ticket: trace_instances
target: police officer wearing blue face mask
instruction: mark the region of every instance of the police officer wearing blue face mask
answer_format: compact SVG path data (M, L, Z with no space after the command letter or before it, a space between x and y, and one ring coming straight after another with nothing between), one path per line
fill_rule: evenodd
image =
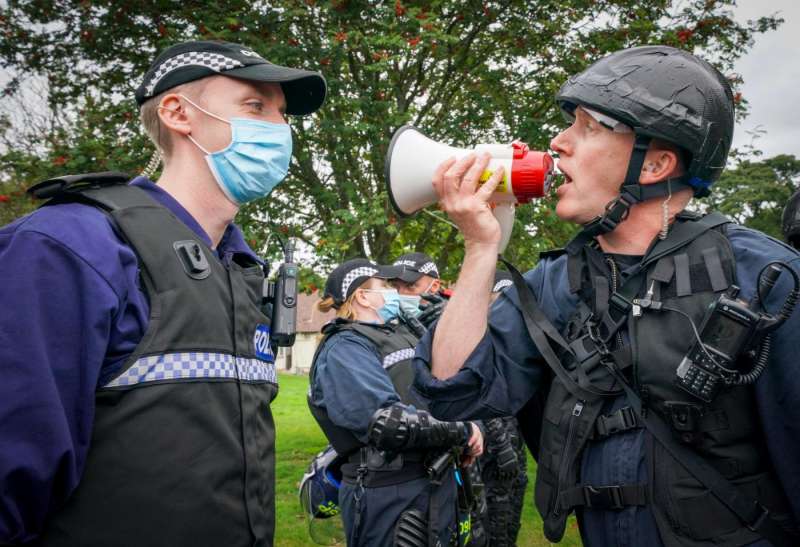
M456 487L453 470L455 461L447 453L458 447L470 460L482 452L482 436L479 429L469 422L438 422L421 405L415 405L408 393L413 379L411 363L418 337L397 320L400 310L397 291L387 285L386 280L396 277L398 268L379 266L364 259L353 259L335 268L326 282L324 298L318 306L321 311L336 310L337 318L323 328L324 337L315 356L310 377L309 404L312 413L335 450L346 462L342 467L343 480L339 494L339 504L349 546L389 546L397 543L410 546L449 545L456 536Z
M274 542L274 428L269 404L278 392L269 319L261 310L264 263L248 246L233 220L242 203L266 197L287 174L292 146L286 116L310 114L322 105L327 87L321 74L271 64L247 46L220 42L187 42L168 48L156 58L135 93L144 126L165 164L157 184L143 176L130 180L117 172L62 177L35 186L33 195L52 199L41 209L0 229L0 298L10 310L0 316L0 358L5 376L0 384L0 485L0 543L56 546L185 546L193 545L266 546Z

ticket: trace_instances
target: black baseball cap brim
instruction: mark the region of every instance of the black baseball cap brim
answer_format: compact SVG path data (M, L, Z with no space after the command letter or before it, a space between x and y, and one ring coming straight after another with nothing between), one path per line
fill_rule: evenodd
M400 271L397 276L393 278L405 282L409 283L413 283L420 279L425 274L412 270L407 267L403 266L393 266L396 268L400 268Z
M287 114L296 115L310 114L320 108L325 99L327 87L324 77L318 72L282 66L269 62L247 47L235 43L208 41L192 41L174 45L160 54L148 70L134 96L139 106L147 100L176 86L212 76L221 75L245 80L281 84L287 104Z
M327 88L324 78L318 73L271 64L269 65L253 65L227 71L222 75L245 80L280 84L286 100L287 106L286 113L292 115L304 115L312 113L319 109L324 102Z

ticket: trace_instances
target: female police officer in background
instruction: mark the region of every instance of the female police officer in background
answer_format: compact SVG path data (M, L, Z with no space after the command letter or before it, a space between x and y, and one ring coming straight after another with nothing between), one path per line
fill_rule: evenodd
M469 422L439 422L422 409L409 404L408 392L412 379L410 363L418 339L398 321L399 303L397 291L388 287L385 280L394 277L396 268L378 266L364 259L354 259L341 264L330 275L326 284L324 298L318 305L321 311L336 310L337 318L322 329L325 336L318 348L311 370L309 403L312 413L330 442L345 461L342 470L344 479L338 496L348 545L449 545L456 532L456 488L450 463L443 466L440 473L430 473L431 463L454 447L464 447L470 459L482 453L482 437L478 428Z

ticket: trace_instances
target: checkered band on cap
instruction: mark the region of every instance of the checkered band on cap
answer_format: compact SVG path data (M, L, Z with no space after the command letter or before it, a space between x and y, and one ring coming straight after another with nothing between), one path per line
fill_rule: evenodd
M399 362L414 358L415 352L415 348L408 348L400 350L396 351L384 357L383 363L383 367L387 369L392 366Z
M418 272L420 273L427 274L431 272L434 272L437 276L439 275L438 270L436 266L433 262L429 262L418 268Z
M502 279L495 284L492 289L492 292L498 292L514 283L510 280L506 279Z
M277 384L277 377L274 363L252 358L235 357L229 354L201 352L184 352L144 357L139 359L121 375L110 382L103 387L122 387L167 380L226 379L232 379L250 383L261 383L266 382Z
M218 53L197 51L183 53L170 58L158 66L150 81L145 86L147 96L152 95L159 81L171 71L187 66L201 66L217 72L225 71L245 65L239 61Z
M342 287L341 296L343 300L347 298L347 292L352 283L358 278L364 276L371 277L378 273L377 269L369 267L359 267L348 272L345 276L342 282Z

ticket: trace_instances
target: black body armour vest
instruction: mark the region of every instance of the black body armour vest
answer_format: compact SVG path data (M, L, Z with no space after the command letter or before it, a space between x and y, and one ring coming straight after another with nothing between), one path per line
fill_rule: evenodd
M419 408L425 408L420 401L410 399L410 391L414 376L412 363L418 338L403 324L372 324L355 322L338 318L323 327L322 331L325 336L319 345L314 357L310 374L310 383L313 384L317 357L328 339L337 333L350 330L367 339L376 348L383 366L387 372L402 402L406 404L412 404ZM325 408L314 405L309 397L308 402L310 410L325 435L338 454L346 457L365 445L349 431L332 423Z
M200 238L166 209L137 188L124 185L88 189L66 200L89 203L106 211L118 234L135 250L150 305L149 325L143 338L115 377L96 391L94 428L84 474L67 504L49 519L38 545L84 547L132 546L165 547L210 545L251 547L272 545L274 530L274 426L270 405L278 390L273 354L269 342L269 319L260 310L264 277L261 266L240 253L225 266Z
M631 505L650 505L665 547L735 546L748 544L761 538L730 511L647 432L648 484L618 485L591 485L580 482L581 453L591 444L616 433L642 426L629 406L607 415L608 401L626 396L596 353L590 325L608 316L609 301L621 282L618 273L596 246L586 246L567 257L571 289L580 295L579 307L561 334L575 353L561 352L559 359L579 387L596 386L617 394L584 399L572 394L557 375L553 378L543 415L535 493L536 505L543 518L546 538L557 543L563 536L567 516L577 507L592 507L612 510ZM711 404L694 398L676 385L676 369L696 339L688 319L677 312L662 310L658 311L634 305L625 326L609 346L611 356L643 401L646 412L656 413L671 426L675 441L692 448L745 494L768 509L772 518L787 523L790 514L788 504L770 464L757 413L752 386L727 387ZM702 233L665 255L653 258L653 249L643 258L645 276L636 294L640 299L648 298L686 313L699 328L710 304L735 280L735 263L732 247L719 225ZM678 224L694 222L699 218L683 215ZM669 245L674 230L663 244Z

